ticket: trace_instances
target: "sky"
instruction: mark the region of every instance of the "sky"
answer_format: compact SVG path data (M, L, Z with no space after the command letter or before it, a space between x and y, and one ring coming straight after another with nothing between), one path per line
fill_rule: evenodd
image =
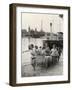
M52 23L52 32L55 33L59 32L63 32L63 18L60 18L58 14L46 14L32 13L22 13L21 16L22 19L21 20L22 26L21 24L22 28L22 29L26 29L28 32L28 29L29 25L31 29L33 29L37 28L38 31L42 30L41 29L41 21L42 23L42 27L43 31L48 32L50 32L51 31L50 24L51 23Z

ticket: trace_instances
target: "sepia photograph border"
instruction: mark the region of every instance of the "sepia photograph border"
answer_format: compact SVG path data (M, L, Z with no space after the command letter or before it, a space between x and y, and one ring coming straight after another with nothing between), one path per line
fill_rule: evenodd
M53 84L68 83L70 83L70 7L64 6L58 6L44 5L40 5L30 4L26 4L12 3L14 4L10 4L9 8L10 16L10 20L9 18L10 22L9 20L10 28L9 26L10 30L9 34L10 32L9 36L10 34L9 38L10 36L9 42L10 44L9 51L10 49L9 53L10 51L9 59L10 57L9 64L9 68L10 66L9 71L9 84L12 86L23 86L38 85ZM29 7L33 8L37 8L52 9L59 9L63 10L61 9L69 11L68 12L68 80L61 81L57 81L45 82L37 82L31 83L33 82L29 83L18 83L16 82L17 78L16 76L17 76L16 70L17 70L16 64L17 66L16 57L16 51L17 39L16 35L17 33L16 28L17 30L16 25L17 25L16 18L17 20L16 15L16 8L18 7L26 7L31 8Z

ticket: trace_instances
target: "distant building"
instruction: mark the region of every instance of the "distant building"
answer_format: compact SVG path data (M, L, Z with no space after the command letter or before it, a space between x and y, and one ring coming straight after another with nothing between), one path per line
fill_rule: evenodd
M51 33L45 33L45 36L47 40L57 40L57 34Z
M26 29L22 29L22 37L29 35L28 34L27 30Z

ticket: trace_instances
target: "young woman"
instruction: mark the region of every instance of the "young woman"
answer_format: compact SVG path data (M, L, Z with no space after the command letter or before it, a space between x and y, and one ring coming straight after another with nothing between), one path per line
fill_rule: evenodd
M53 49L52 47L51 51L52 63L56 63L54 62L59 61L59 54L55 44L53 44Z
M51 50L51 56L59 56L58 51L55 44L53 44L53 48Z

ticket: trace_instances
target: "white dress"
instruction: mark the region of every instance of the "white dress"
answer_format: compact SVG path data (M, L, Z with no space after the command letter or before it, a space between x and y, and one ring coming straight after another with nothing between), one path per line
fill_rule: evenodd
M51 49L51 53L52 51L51 56L59 56L57 49Z

